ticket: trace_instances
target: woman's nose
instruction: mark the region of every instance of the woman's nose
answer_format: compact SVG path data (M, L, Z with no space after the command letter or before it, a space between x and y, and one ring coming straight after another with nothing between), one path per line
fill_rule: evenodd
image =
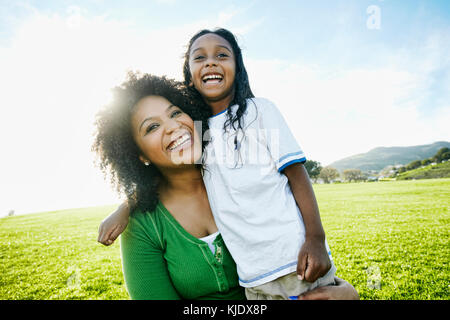
M179 122L175 119L171 119L167 121L166 126L166 132L170 134L171 133L178 129L181 126Z

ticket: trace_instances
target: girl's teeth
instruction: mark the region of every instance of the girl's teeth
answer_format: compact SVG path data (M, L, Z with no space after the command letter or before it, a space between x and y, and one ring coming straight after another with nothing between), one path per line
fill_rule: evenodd
M222 77L218 75L208 75L204 77L203 76L203 81L205 82L209 80L222 80Z

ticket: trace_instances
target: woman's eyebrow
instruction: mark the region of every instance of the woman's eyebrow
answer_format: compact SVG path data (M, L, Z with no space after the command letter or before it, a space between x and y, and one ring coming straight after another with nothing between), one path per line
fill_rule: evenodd
M176 107L176 106L172 104L170 105L166 108L166 113L168 113L172 107Z
M146 118L142 121L140 126L139 127L139 131L141 131L142 127L143 126L145 122L152 120L155 117L148 117ZM175 105L171 104L166 108L166 112L165 110L166 114L172 107L175 107Z

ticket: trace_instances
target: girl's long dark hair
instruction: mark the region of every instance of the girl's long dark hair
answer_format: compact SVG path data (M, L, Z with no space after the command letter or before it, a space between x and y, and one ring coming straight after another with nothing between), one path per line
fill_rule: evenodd
M247 109L247 99L255 97L251 90L249 83L248 76L243 60L241 50L233 33L223 28L218 29L212 30L204 29L195 34L189 41L187 50L184 57L185 58L183 67L184 83L190 90L192 95L201 96L193 86L189 86L192 76L190 72L189 65L190 51L193 43L200 37L206 34L212 33L217 35L228 41L232 48L235 58L236 70L234 84L234 98L231 103L231 105L238 104L238 108L234 116L229 107L227 110L227 120L224 125L224 131L228 126L236 130L242 129L243 131L241 118Z

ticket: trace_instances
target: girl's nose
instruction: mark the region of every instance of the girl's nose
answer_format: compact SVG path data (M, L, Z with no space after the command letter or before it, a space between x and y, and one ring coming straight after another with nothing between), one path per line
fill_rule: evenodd
M213 66L217 66L217 62L215 58L213 57L208 57L205 61L205 66L208 67Z

